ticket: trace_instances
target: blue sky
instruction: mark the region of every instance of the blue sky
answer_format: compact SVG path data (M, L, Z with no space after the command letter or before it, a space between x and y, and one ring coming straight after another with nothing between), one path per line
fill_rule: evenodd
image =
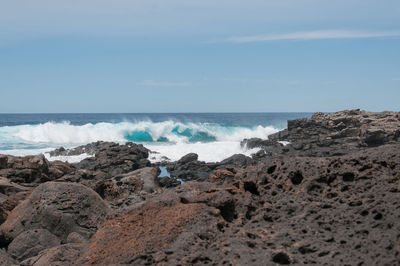
M54 1L48 0L1 0L0 5L0 112L215 112L334 111L342 109L359 108L373 111L400 110L400 1L396 0L278 0L220 0L187 1L183 0L107 0Z

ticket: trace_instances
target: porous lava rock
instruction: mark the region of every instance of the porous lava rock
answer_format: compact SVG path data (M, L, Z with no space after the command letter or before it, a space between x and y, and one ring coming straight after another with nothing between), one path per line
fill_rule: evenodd
M158 191L160 187L158 179L158 168L146 167L124 174L118 175L106 180L98 182L95 187L95 191L104 199L109 202L120 207L123 203L128 206L134 203L145 200L145 194L151 194Z
M91 145L96 145L94 157L89 157L74 165L76 168L94 171L102 171L111 176L130 172L143 167L150 166L150 162L147 160L149 151L142 145L134 144L136 143L129 142L124 145L120 145L112 142L97 142Z
M9 215L6 221L0 227L4 239L12 240L25 231L32 229L45 229L60 238L62 242L66 241L68 235L72 232L76 232L87 238L88 238L96 231L97 227L106 217L109 212L109 208L99 195L87 187L80 184L59 182L46 182L35 189L28 198L17 206Z
M311 118L289 120L287 129L269 136L269 142L278 141L289 141L290 144L280 149L272 148L273 144L264 145L263 140L254 146L263 147L274 154L280 154L300 156L329 156L344 155L357 150L388 144L398 143L400 140L400 112L384 112L376 113L357 110L347 110L334 113L314 113Z

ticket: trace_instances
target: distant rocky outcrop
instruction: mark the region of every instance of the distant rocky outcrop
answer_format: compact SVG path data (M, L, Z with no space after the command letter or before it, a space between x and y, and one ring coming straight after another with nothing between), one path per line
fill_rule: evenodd
M269 136L267 140L257 139L247 139L242 142L242 146L249 148L262 148L264 152L257 155L256 157L269 157L277 155L296 156L327 156L344 155L351 152L381 145L400 142L400 112L389 112L373 113L364 111L356 110L349 110L326 114L320 113L316 113L310 118L291 120L288 121L288 128ZM277 141L288 141L289 145L283 145Z

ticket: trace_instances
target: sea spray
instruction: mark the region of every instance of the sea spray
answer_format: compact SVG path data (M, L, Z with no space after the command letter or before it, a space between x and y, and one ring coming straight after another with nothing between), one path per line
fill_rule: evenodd
M50 122L34 125L0 126L0 153L6 153L16 155L36 154L60 147L70 148L96 141L111 141L119 143L130 141L143 144L144 146L158 153L149 155L152 161L157 161L167 157L172 160L176 160L188 153L194 152L199 154L199 159L209 162L219 161L237 153L249 155L257 150L246 150L239 145L244 138L266 138L279 130L271 126L263 126L259 125L253 126L224 125L215 123L194 123L190 122L184 123L171 120L161 122L144 121L111 123L107 122L91 123L80 125L74 125L67 121L61 122ZM75 161L81 158L77 157L68 161ZM59 158L65 161L69 158Z

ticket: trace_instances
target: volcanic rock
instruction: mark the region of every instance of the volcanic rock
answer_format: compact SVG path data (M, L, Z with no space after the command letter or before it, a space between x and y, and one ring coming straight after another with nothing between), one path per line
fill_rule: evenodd
M4 250L0 248L0 265L8 266L12 266L17 265L19 264Z
M142 192L149 193L155 192L159 189L158 174L158 168L147 167L146 168L142 168L129 173L115 176L110 179L103 181L97 182L95 190L104 199L113 203L118 203L119 206L124 201L127 205L127 200L131 200L128 202L131 204L136 201L141 201L143 196Z
M83 265L80 263L78 264L77 262L81 254L84 250L85 246L82 244L65 244L46 249L40 252L37 256L29 258L23 261L20 265L23 266L32 266L51 265L55 265L59 266L66 265Z
M24 232L20 234L9 244L8 248L8 252L11 256L20 261L37 255L40 251L49 248L56 246L60 244L60 240L54 235L45 229L31 229Z
M98 142L91 144L96 147L95 150L96 152L94 157L89 157L74 165L79 169L84 169L92 171L100 171L106 173L109 177L130 172L140 168L150 166L150 162L147 160L148 156L148 150L141 145L136 144L129 142L124 145L120 145L112 142Z
M72 232L77 232L88 239L96 230L99 223L101 223L109 212L109 208L99 195L90 189L80 184L57 182L47 182L37 187L27 199L16 207L10 214L8 218L0 227L4 238L11 240L15 239L19 234L30 229L46 229L53 234L60 238L62 242L66 241L68 235Z
M311 118L288 120L288 129L269 136L269 140L282 140L292 142L286 148L285 154L297 156L326 156L345 155L352 151L393 143L398 143L400 140L400 122L398 118L400 113L396 112L390 112L374 113L357 110L347 110L329 114L315 113ZM272 152L276 154L283 152L276 151Z
M75 170L73 167L67 163L62 162L58 161L54 162L49 162L43 155L39 155L22 157L10 156L0 156L0 162L2 161L0 169L0 176L8 179L13 182L26 186L36 186L39 184L47 181L56 179Z

